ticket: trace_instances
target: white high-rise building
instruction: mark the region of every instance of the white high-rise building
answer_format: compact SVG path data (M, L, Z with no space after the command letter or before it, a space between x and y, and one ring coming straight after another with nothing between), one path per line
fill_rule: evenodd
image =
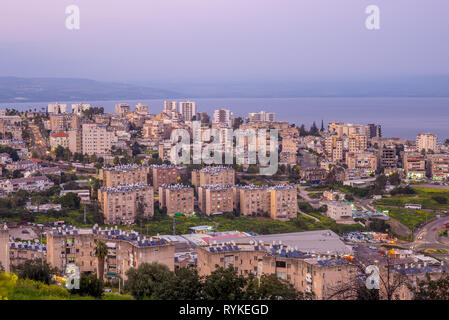
M437 150L437 135L428 133L424 134L422 133L417 135L416 141L417 151L420 152L424 149L425 151L429 151L430 150L434 152L438 151Z
M196 113L196 103L191 101L186 101L184 102L180 102L179 105L179 112L181 116L181 118L185 121L191 121L194 115L195 117Z
M115 113L120 116L125 116L130 113L131 113L131 108L129 104L123 103L119 103L121 104L116 104L115 109Z
M143 115L148 114L149 112L149 108L148 106L141 103L138 103L135 107L135 113L137 113Z
M163 109L165 113L169 113L175 111L177 111L177 102L175 101L164 101L164 109Z
M48 104L48 105L47 109L48 113L52 113L56 114L67 113L67 104L61 104L57 102L58 103L52 104Z
M105 154L109 153L111 149L114 136L114 132L108 128L108 126L104 124L90 123L86 123L82 125L82 152L87 155L100 154Z
M274 122L275 120L275 113L269 112L261 111L257 113L249 113L249 120L252 122Z
M226 109L217 109L219 110L215 110L213 116L213 123L217 124L222 123L220 124L225 124L229 127L232 127L234 116L232 112L230 110Z
M72 110L72 114L77 114L75 115L81 116L83 111L85 111L91 108L91 104L79 103L77 104L72 104L71 106Z

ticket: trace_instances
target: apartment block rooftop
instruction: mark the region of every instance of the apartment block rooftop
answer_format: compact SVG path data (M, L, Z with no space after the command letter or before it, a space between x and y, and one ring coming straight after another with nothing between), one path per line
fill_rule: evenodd
M234 170L232 167L220 166L208 166L201 169L198 169L192 171L199 172L210 174L217 174L223 172L223 171Z
M151 185L142 183L136 183L138 184L121 185L114 187L105 188L103 187L99 189L103 192L112 193L123 192L127 192L131 191L147 189L152 187Z
M240 251L246 251L263 252L265 256L273 256L279 258L301 259L310 264L321 266L333 266L337 265L348 264L347 260L343 258L343 254L329 253L322 254L318 253L313 250L307 251L300 250L297 245L293 247L283 244L281 240L277 243L273 241L273 244L267 244L260 240L258 241L251 240L246 243L231 241L219 243L215 241L210 245L203 249L215 254L226 253L236 253Z
M135 164L129 164L127 165L123 165L111 167L103 167L102 170L107 171L128 171L139 168L144 167L146 166Z
M211 190L214 191L225 190L230 189L234 186L226 185L203 185L205 186L200 186L200 188L205 189Z
M252 236L245 238L230 239L238 243L248 243L251 241L259 243L261 241L265 244L271 244L280 243L295 248L303 252L307 252L319 254L352 254L352 247L345 244L336 233L330 230L318 230L316 231L312 231L288 233Z
M90 229L81 228L81 229L71 226L65 226L54 228L50 231L53 236L65 236L88 235L94 235L99 236L105 240L115 240L126 241L138 247L143 247L163 245L167 245L170 243L168 241L158 236L152 236L154 237L140 235L139 233L133 230L122 230L117 228L117 226L109 228L105 227L103 230L96 225Z
M176 184L170 185L164 184L160 186L160 187L164 189L175 190L189 189L193 189L193 187L186 185L180 184Z

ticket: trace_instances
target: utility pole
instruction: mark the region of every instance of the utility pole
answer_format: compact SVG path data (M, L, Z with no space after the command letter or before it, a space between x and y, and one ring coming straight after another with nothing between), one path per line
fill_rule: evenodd
M86 205L84 205L84 216L83 219L85 225L86 223Z
M176 235L176 221L174 215L173 218L173 235Z

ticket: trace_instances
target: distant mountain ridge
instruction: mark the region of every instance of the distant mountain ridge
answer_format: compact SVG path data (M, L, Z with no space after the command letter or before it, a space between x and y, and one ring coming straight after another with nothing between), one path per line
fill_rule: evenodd
M83 101L133 99L150 99L179 98L183 96L179 93L172 91L159 89L145 86L128 84L122 83L97 81L88 79L68 78L30 78L8 77L0 77L0 102L9 103L35 102L54 101Z

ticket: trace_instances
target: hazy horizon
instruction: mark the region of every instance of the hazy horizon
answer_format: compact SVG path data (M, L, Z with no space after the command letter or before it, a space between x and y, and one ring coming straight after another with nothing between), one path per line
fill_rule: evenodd
M94 0L43 0L31 2L26 0L3 0L0 4L0 75L23 77L66 77L130 83L251 83L269 81L347 81L357 79L389 79L397 77L449 75L449 42L444 40L449 29L449 2L442 0L399 0L393 1L369 0L320 0L286 0L282 1L268 0L155 0L143 2L139 0L118 1ZM365 28L365 7L373 4L380 7L380 30L370 31ZM73 4L80 7L80 30L72 31L65 29L66 7Z

